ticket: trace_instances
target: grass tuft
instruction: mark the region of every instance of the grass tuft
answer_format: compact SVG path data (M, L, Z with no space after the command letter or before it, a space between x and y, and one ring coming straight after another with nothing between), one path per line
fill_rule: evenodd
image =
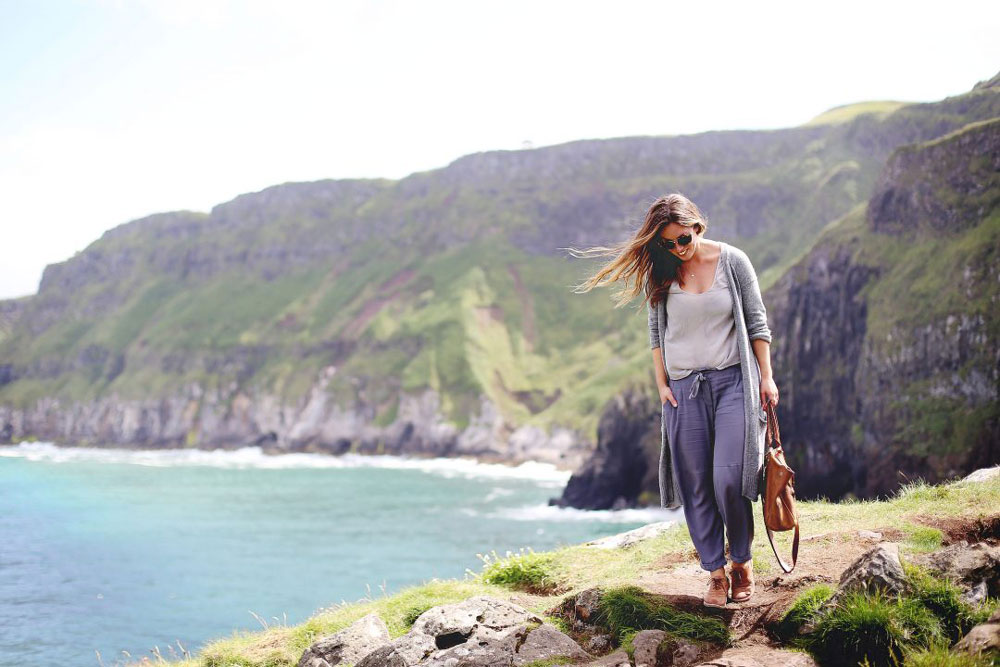
M834 593L835 589L828 584L820 583L806 589L798 594L792 604L779 620L774 629L775 634L782 639L788 639L794 636L803 625L814 617L820 608Z
M609 631L619 645L630 634L646 629L660 629L679 637L723 645L729 645L730 637L726 625L718 619L684 612L657 600L647 592L637 586L623 586L606 590L600 602L596 621Z
M549 593L558 588L558 582L552 573L553 556L549 554L538 554L529 548L527 552L523 548L517 553L507 552L507 557L501 559L494 550L491 555L476 554L483 563L483 571L480 575L482 582L535 593Z
M906 634L897 619L895 601L891 599L879 588L871 592L854 591L843 596L835 608L821 617L815 630L805 638L805 646L825 665L856 665L865 661L874 667L886 665L901 665Z
M936 644L928 648L904 650L906 667L993 667L995 663L992 657L980 654L970 654L959 652L951 652L948 644Z

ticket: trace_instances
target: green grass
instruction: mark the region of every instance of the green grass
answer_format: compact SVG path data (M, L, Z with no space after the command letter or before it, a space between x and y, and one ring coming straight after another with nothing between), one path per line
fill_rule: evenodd
M952 581L934 576L927 569L904 561L902 565L913 590L909 595L933 613L941 622L944 635L949 643L954 643L974 626L987 620L992 611L1000 604L1000 600L995 600L972 607L961 600L961 590Z
M949 646L945 644L937 644L929 648L917 649L910 648L904 651L904 664L908 667L993 667L997 664L994 658L987 655L977 654L969 654L951 651Z
M509 587L513 589L544 593L550 591L558 586L558 582L551 572L553 556L535 553L532 549L526 552L522 549L517 553L511 553L504 559L500 559L494 550L493 556L477 554L484 563L481 579L487 583Z
M835 592L835 588L827 584L820 583L808 588L798 594L792 604L781 617L773 630L777 636L786 640L792 638L803 625L815 617L822 604L826 602Z
M880 665L910 664L907 655L920 655L925 664L940 655L940 649L949 647L978 623L983 623L1000 604L1000 600L992 599L974 606L961 601L959 588L949 581L932 575L927 569L902 560L902 564L910 587L906 593L898 597L880 590L848 592L835 605L823 611L818 610L829 591L816 587L799 597L778 626L780 636L790 639L790 644L808 649L822 664L841 665L869 664ZM815 629L799 638L794 636L801 624L810 619L817 619Z
M636 631L647 629L660 629L676 636L697 641L725 645L731 643L727 626L717 618L698 615L682 611L666 603L658 602L654 596L635 586L622 586L605 590L600 602L597 617L595 622L610 632L616 643L621 643L628 635L633 637Z

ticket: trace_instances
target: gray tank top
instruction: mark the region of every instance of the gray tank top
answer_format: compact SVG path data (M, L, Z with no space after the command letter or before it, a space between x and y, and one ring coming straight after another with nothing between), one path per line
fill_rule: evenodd
M740 363L733 309L733 304L722 256L720 253L713 283L709 290L700 294L687 293L675 282L670 285L666 301L667 327L664 337L664 348L668 377L675 380L682 379L695 370L720 369Z

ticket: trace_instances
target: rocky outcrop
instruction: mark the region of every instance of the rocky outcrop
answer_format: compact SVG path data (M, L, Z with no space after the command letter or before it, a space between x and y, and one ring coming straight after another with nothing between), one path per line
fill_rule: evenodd
M388 644L391 640L387 626L377 614L369 613L343 630L318 640L304 652L298 663L298 667L332 667L343 664L355 664L378 647Z
M999 269L992 251L998 237L996 218L1000 196L1000 119L975 124L928 144L901 149L889 160L866 212L856 211L822 236L811 251L766 294L774 338L773 363L782 392L779 414L787 461L797 471L797 492L801 497L854 495L867 497L890 492L905 480L920 477L934 483L1000 460L1000 344L997 313ZM896 250L899 246L927 248L928 267L907 266ZM945 282L945 297L922 293L934 280L928 271ZM889 284L902 291L889 295Z
M953 652L977 655L993 659L995 665L1000 659L1000 608L989 617L988 621L974 627L951 648Z
M634 387L614 397L603 409L597 432L597 446L584 465L574 472L560 496L549 500L550 505L574 507L584 509L618 509L637 506L642 491L654 491L658 482L656 467L648 464L659 453L659 411L654 410L655 400L646 392ZM656 427L655 433L650 427L653 423Z
M441 415L439 395L432 390L400 396L396 419L385 427L374 423L372 409L362 404L339 406L324 390L334 369L324 369L305 398L290 405L275 395L236 385L208 390L195 383L183 394L156 399L131 400L112 395L90 402L70 402L56 398L42 398L28 411L0 405L0 443L18 442L29 435L53 443L96 447L232 449L258 445L267 454L305 452L337 455L347 453L428 456L469 456L485 461L515 463L537 460L570 470L581 464L589 445L579 434L567 429L544 430L528 426L510 429L489 400L482 396L480 412L461 431Z
M460 665L489 667L498 666L518 667L538 660L569 659L577 662L591 658L579 645L555 627L544 623L543 619L514 604L486 596L475 596L461 602L433 607L419 616L408 634L371 650L355 667L400 667L414 665L430 667L450 667Z

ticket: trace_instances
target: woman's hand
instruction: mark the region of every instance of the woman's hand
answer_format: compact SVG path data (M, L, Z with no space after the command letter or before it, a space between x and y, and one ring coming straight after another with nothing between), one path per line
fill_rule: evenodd
M760 387L760 397L761 395L762 408L766 408L769 401L776 407L778 403L778 390L776 385L772 378L767 378L761 380Z
M675 409L677 407L677 403L670 388L668 387L663 387L660 391L661 406L666 404L668 400Z

